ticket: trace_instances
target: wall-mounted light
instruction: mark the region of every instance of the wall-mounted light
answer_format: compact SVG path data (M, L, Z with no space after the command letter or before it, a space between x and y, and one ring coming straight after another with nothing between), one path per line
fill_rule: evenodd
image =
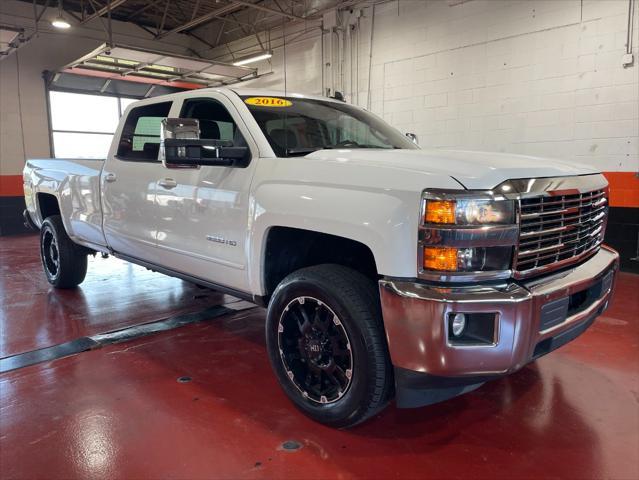
M62 0L58 0L58 13L57 17L52 20L51 23L52 26L59 29L67 29L71 27L70 23L64 18L63 13Z
M268 59L272 57L272 51L264 51L262 52L245 57L239 59L233 62L233 66L240 66L259 61Z

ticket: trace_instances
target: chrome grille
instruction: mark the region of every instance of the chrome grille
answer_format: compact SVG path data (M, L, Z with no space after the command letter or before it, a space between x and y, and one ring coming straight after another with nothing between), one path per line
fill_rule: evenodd
M519 242L515 265L516 271L524 276L529 275L542 267L546 270L576 261L599 247L603 240L607 213L607 189L599 189L588 192L559 195L549 195L520 199L520 227Z

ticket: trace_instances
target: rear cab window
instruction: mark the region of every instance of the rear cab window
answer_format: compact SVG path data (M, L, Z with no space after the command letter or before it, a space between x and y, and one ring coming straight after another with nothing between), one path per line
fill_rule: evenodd
M127 117L120 136L117 152L117 157L123 160L136 161L158 161L159 150L161 135L161 124L162 120L168 117L172 104L170 101L136 107L131 110Z

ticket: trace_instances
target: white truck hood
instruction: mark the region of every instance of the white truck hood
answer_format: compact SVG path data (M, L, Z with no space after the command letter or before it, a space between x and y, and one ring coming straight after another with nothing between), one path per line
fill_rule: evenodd
M336 149L334 150L320 150L307 155L306 158L319 160L390 169L403 170L408 174L435 174L451 176L468 189L490 189L509 179L530 178L595 174L597 170L581 164L560 160L513 154L485 152L417 149L413 150L363 149Z

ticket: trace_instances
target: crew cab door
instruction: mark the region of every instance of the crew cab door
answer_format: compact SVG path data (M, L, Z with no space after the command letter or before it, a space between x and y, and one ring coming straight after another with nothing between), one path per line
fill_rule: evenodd
M158 261L156 244L157 236L157 208L155 200L158 179L164 168L158 160L160 138L161 120L168 117L172 105L170 101L138 106L131 109L115 134L118 140L112 146L102 173L101 183L103 206L103 227L108 246L118 253L155 263Z
M204 95L194 92L184 99L177 117L198 119L200 126L200 138L224 140L236 146L248 146L251 151L252 160L246 168L216 166L202 166L190 168L165 168L157 180L157 244L162 256L162 266L238 290L248 291L247 243L248 237L248 210L250 185L258 155L257 147L237 110L225 95L215 92Z

